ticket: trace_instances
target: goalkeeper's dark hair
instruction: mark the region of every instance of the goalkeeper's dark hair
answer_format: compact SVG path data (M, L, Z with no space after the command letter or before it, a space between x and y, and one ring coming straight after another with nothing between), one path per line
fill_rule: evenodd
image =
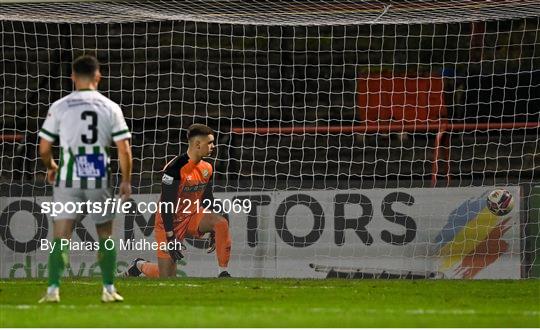
M207 126L203 124L192 124L188 129L187 135L188 139L189 139L193 138L197 136L205 136L209 135L214 134L213 130Z
M73 73L78 76L88 77L89 78L93 78L96 72L100 67L98 60L94 56L88 55L83 55L78 57L73 61L72 66Z

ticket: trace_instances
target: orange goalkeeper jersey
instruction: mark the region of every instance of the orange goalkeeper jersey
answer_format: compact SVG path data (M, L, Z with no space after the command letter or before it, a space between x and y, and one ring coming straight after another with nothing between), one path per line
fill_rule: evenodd
M162 181L162 187L161 202L172 202L175 206L175 214L168 214L162 212L166 232L170 230L167 224L166 217L173 216L169 219L174 222L178 222L200 211L199 209L208 205L208 201L213 202L212 184L211 181L213 170L212 165L206 161L202 160L197 163L191 160L186 153L176 157L165 166Z

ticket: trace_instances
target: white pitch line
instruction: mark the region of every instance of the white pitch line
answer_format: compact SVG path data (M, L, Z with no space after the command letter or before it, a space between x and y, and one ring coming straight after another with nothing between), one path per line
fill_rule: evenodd
M487 311L471 309L408 309L404 310L396 309L362 309L361 312L375 313L375 314L383 312L384 313L399 314L422 315L430 314L431 315L520 315L533 316L540 315L540 311L531 310L519 311L520 310L512 311Z
M540 316L540 311L536 310L514 311L483 311L471 309L410 309L406 310L394 309L359 309L357 313L376 314L386 313L395 314L426 315L502 315L533 316ZM24 310L31 309L42 309L46 307L65 309L75 309L79 308L83 309L94 308L102 308L112 306L110 305L95 304L85 305L64 304L60 303L59 304L39 305L21 304L17 305L1 304L0 308L5 309L20 309ZM309 308L304 310L315 313L328 312L342 313L345 309L333 308L315 307L317 308ZM154 305L140 305L114 304L114 308L129 309L136 307L157 307ZM264 310L270 310L280 311L281 309L273 307L269 308L261 308ZM219 307L218 310L224 310L227 308Z
M87 305L79 305L56 303L58 304L37 305L39 304L33 305L26 304L14 305L10 305L4 304L0 305L0 308L5 309L22 309L22 310L51 308L70 309L75 309L79 308L83 309L96 308L108 308L112 305L99 305L95 304ZM114 304L115 308L130 309L134 306L125 304ZM148 305L136 305L142 307L151 307Z

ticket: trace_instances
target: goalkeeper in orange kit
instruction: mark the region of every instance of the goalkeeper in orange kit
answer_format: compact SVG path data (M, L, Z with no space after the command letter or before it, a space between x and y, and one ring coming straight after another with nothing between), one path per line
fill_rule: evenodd
M156 241L160 246L166 244L170 250L157 250L157 264L148 262L139 258L135 259L124 274L126 276L138 276L142 273L149 277L171 277L176 275L176 262L184 257L181 252L181 241L187 236L198 238L209 232L215 240L215 248L218 264L218 277L230 277L228 266L231 250L231 237L227 220L221 215L210 212L205 214L203 204L213 203L213 195L211 181L213 170L212 165L202 159L209 156L215 147L213 131L207 126L200 124L193 124L188 129L188 137L189 145L187 153L177 156L165 166L161 184L162 190L160 202L174 204L176 210L160 210L156 215L154 232Z

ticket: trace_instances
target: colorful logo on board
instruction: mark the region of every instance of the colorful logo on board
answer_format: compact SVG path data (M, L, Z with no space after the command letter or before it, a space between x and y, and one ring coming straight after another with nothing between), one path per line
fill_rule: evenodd
M487 208L486 193L479 198L474 198L464 202L449 215L448 222L438 234L435 239L436 248L435 255L440 258L439 271L444 272L453 271L455 277L468 279L473 278L484 269L498 260L503 254L509 250L509 244L502 237L511 227L510 221L511 217L499 217L491 213Z

